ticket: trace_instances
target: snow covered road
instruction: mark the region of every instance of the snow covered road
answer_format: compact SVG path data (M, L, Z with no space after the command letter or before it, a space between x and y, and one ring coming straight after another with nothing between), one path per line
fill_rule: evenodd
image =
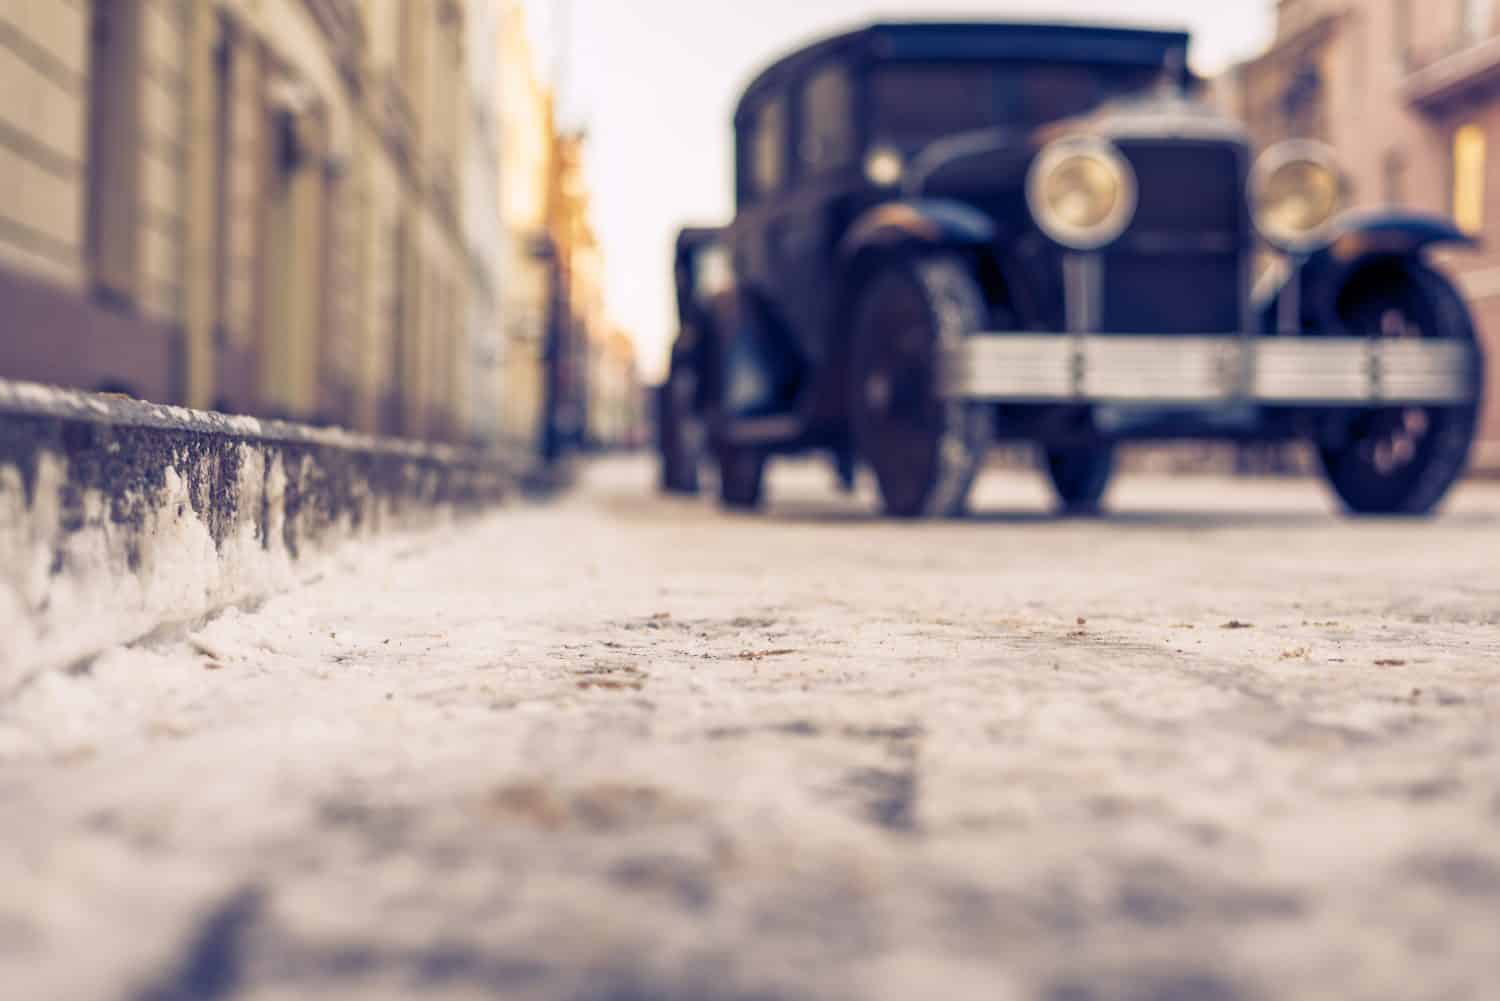
M601 463L575 495L549 507L514 507L441 536L398 540L347 558L315 584L186 635L104 655L85 675L46 675L0 708L0 998L534 998L606 1001L832 998L1078 1001L1260 1001L1266 999L1492 1000L1500 955L1500 486L1468 486L1435 524L1340 521L1316 484L1128 479L1105 522L1048 520L1037 485L1016 473L991 475L969 523L889 524L831 493L821 469L777 469L769 515L729 518L704 503L657 500L642 461Z

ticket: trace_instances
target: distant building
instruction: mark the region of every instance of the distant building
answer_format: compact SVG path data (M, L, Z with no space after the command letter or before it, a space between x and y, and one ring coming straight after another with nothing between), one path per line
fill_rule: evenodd
M501 200L502 173L500 79L502 3L498 0L469 0L466 66L468 78L468 129L465 160L463 225L470 258L470 273L464 379L468 386L468 435L477 442L491 443L502 437L505 348L501 285L507 250Z
M345 424L384 432L454 438L464 436L473 392L465 378L469 287L474 275L461 221L465 119L467 3L454 0L34 0L0 4L0 305L7 317L0 343L0 375L131 392L152 399Z
M1337 150L1351 177L1354 206L1401 208L1445 215L1484 240L1479 251L1443 255L1470 300L1487 346L1489 400L1475 462L1483 468L1500 469L1500 147L1500 3L1495 0L1279 0L1275 41L1266 53L1228 73L1218 89L1231 109L1246 119L1259 144L1292 137L1320 139Z
M557 367L563 432L586 447L609 448L627 443L639 393L633 343L611 322L606 302L604 254L592 221L592 201L585 174L586 134L574 132L558 135L554 148L549 231L557 252L560 293L558 318L561 322Z
M502 160L500 183L503 241L500 297L504 324L502 435L514 443L535 449L541 443L545 387L544 354L553 291L551 245L547 233L549 188L555 139L551 92L541 76L529 37L524 8L519 0L500 0L500 58L498 78L499 131Z
M554 136L548 199L548 233L556 254L558 295L553 308L552 381L554 430L564 442L588 445L590 390L589 360L604 317L602 294L603 258L590 218L590 198L584 174L585 135L577 131Z
M634 343L624 331L615 329L595 339L590 361L588 421L590 441L597 447L608 448L635 447L643 443L646 416L644 412L644 397Z

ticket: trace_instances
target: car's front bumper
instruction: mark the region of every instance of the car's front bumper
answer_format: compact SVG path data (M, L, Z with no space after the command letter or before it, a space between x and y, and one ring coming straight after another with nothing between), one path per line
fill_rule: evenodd
M1366 405L1456 405L1479 398L1481 361L1475 346L1451 341L1336 337L1096 335L1015 333L984 333L945 348L942 359L943 391L948 398L1010 403L1246 403L1298 407Z

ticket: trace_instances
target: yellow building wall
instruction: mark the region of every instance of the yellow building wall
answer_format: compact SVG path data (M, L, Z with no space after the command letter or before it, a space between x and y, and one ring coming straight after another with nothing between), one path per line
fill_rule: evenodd
M0 264L76 289L84 285L86 116L88 47L86 5L52 0L7 0L0 4Z
M498 94L501 157L500 196L506 255L500 291L505 346L502 373L502 436L518 446L531 447L540 439L544 395L543 346L550 306L551 265L535 256L539 241L546 235L551 161L554 139L551 94L541 78L530 40L523 6L516 0L507 0L501 12Z
M87 296L100 290L106 307L154 321L175 358L164 399L419 435L457 436L468 423L466 316L472 267L459 219L465 134L465 3L458 0L53 0L0 0L0 266ZM90 45L94 12L103 12L110 47ZM303 155L291 169L277 156L290 132Z

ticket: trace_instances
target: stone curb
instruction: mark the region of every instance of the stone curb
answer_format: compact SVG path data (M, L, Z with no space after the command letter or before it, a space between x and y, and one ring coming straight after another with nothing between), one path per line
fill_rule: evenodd
M391 533L442 525L501 502L532 481L565 486L567 476L535 471L519 452L422 443L186 409L0 380L0 700L42 672L84 663L104 650L175 624L189 624L225 608L267 597L304 579L341 546Z

